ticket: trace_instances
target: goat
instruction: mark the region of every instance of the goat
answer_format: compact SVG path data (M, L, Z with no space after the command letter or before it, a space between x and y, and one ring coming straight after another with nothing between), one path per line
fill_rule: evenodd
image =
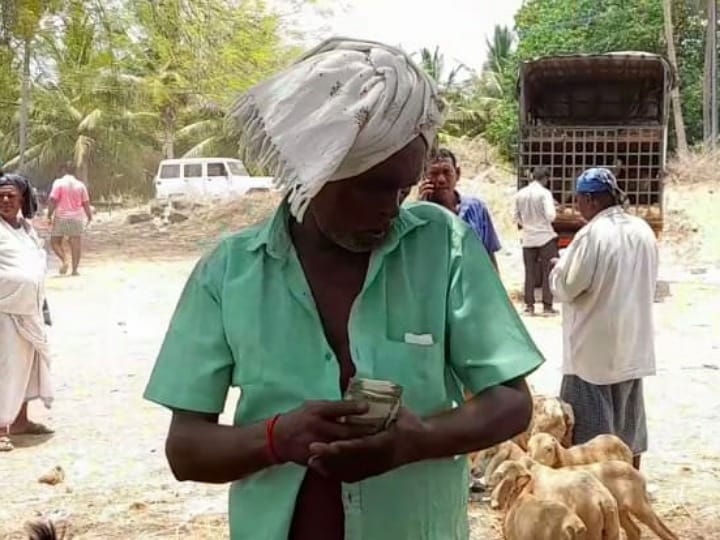
M473 467L471 473L475 479L482 477L485 485L489 485L489 480L493 472L504 462L510 460L518 460L522 458L526 455L522 448L511 440L496 446L495 450L488 461L483 472L480 464L473 463Z
M613 460L622 461L632 464L633 460L633 454L629 447L620 439L613 435L600 435L584 444L575 446L567 449L563 448L556 438L546 433L538 433L531 438L528 444L528 454L530 458L544 465L555 468L589 464Z
M520 456L516 450L527 451L529 439L536 433L548 433L554 436L566 446L571 446L574 426L574 415L571 406L558 398L535 395L533 399L533 414L530 424L525 432L518 434L510 440L495 446L470 455L470 465L473 479L483 477L486 481L498 465L507 459L518 459ZM509 442L515 443L510 457L501 457L509 454L507 446Z
M501 510L505 510L506 514L503 523L503 532L505 540L587 540L587 528L581 519L565 505L559 502L539 499L526 491L526 487L530 485L531 481L530 477L525 476L518 479L514 485L500 495L502 499L497 501Z
M587 540L619 540L620 536L619 514L616 501L606 487L591 473L580 471L556 470L533 462L526 458L519 461L507 461L500 466L491 477L491 481L495 486L491 498L491 507L499 508L501 501L508 501L510 492L525 484L527 492L542 500L558 502L565 505L581 519L587 529Z
M564 447L568 447L572 446L572 439L575 422L574 413L570 404L563 401L559 398L552 398L540 396L534 404L536 412L533 416L533 422L529 434L531 436L540 433L545 433L550 434L560 441ZM527 451L527 442L523 448Z
M584 471L593 474L612 494L618 504L620 524L627 534L627 540L641 540L640 530L630 517L632 515L647 526L662 540L678 540L677 536L666 526L653 510L647 492L645 479L640 472L627 463L619 461L610 461L595 464L571 467L561 470L576 471Z

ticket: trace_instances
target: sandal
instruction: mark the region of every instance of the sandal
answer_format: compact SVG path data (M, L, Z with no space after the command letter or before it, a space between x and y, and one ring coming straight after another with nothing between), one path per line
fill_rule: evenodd
M14 446L11 440L8 436L3 436L1 437L0 438L0 452L9 452L13 450L14 450Z

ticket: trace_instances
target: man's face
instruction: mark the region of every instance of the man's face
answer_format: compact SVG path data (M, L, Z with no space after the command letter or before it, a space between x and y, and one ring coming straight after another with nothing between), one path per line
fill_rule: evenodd
M349 251L358 253L372 251L384 242L399 211L402 194L418 182L421 177L426 157L426 147L424 141L418 137L406 147L385 161L359 176L326 184L318 195L311 202L307 219L314 219L318 228L326 237L339 246Z
M582 216L586 221L590 221L598 212L597 202L592 196L585 194L577 194L577 204L578 210Z
M22 206L22 198L19 191L15 186L4 186L0 187L0 216L7 221L15 221Z
M427 180L431 182L435 190L442 191L454 191L456 187L459 177L460 170L454 166L452 160L447 158L440 158L432 161L428 168L426 176Z

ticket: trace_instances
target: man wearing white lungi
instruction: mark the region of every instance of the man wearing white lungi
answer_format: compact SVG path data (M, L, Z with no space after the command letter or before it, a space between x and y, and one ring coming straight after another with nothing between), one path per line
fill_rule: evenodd
M19 175L2 175L0 179L0 344L0 451L9 451L14 448L10 435L26 434L35 435L52 433L47 427L30 421L27 416L27 403L34 399L41 399L48 408L52 400L52 392L49 375L49 351L42 310L44 298L44 284L46 269L46 253L30 221L38 207L29 182Z

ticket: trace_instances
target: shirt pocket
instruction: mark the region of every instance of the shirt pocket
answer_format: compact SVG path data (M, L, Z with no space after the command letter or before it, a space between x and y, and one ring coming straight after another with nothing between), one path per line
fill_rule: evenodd
M444 382L445 370L444 351L443 344L435 343L428 345L386 339L377 345L373 364L373 378L390 381L403 386L402 404L420 415L435 411L446 402L446 388Z

